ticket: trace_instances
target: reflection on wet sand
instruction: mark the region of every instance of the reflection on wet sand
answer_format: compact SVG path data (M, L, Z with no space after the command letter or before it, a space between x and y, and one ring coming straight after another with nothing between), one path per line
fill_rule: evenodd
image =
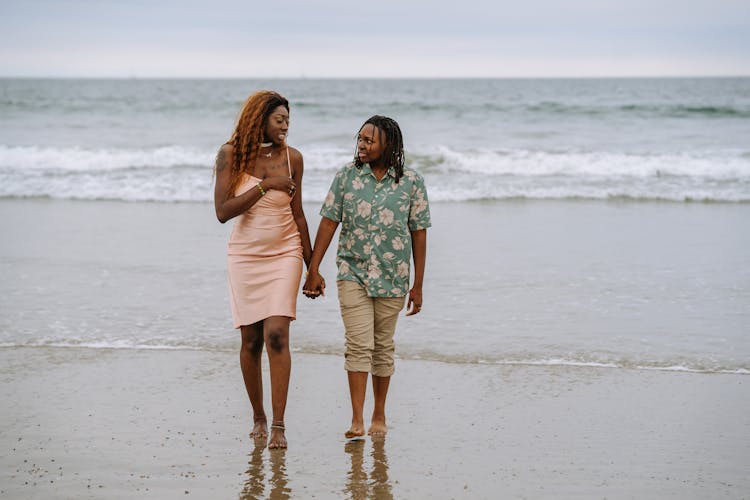
M346 442L344 450L350 455L351 466L347 476L347 480L344 492L348 494L351 499L358 500L367 498L367 475L364 471L363 465L363 461L365 441L360 439Z
M270 450L271 475L270 482L270 491L269 498L274 500L277 499L287 499L291 498L291 490L288 486L288 478L286 472L286 449Z
M265 474L262 456L265 447L263 443L257 443L250 456L250 460L246 472L247 477L239 497L244 500L259 498L264 497L265 481Z
M257 440L250 456L246 472L247 478L239 495L240 499L247 500L265 498L282 500L291 498L291 490L288 486L288 479L286 471L286 450L269 450L270 474L268 495L266 495L266 473L263 454L266 449L266 444L264 440Z
M393 499L392 488L388 478L388 463L385 451L385 438L372 439L372 449L370 455L372 459L372 467L369 475L365 472L364 455L366 440L358 440L348 441L345 445L345 451L350 457L351 466L347 476L346 486L344 492L348 497L354 500L365 499Z
M379 499L393 499L392 491L392 487L388 477L388 463L385 450L385 438L373 438L371 455L373 463L370 477L372 488L372 498Z

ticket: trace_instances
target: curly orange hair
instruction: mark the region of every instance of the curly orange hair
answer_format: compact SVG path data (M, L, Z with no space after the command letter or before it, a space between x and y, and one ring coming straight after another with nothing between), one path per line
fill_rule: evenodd
M231 138L227 143L234 147L234 158L232 164L228 194L233 193L240 182L243 173L250 174L258 156L264 136L265 125L272 112L279 106L283 106L289 111L289 101L277 92L266 90L262 90L254 93L248 97L244 103Z

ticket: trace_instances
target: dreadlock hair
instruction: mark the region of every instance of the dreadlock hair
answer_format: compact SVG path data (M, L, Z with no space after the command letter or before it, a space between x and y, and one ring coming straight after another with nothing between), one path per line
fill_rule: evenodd
M365 121L359 131L367 124L371 124L380 130L380 133L385 135L385 141L386 145L383 154L384 162L387 168L394 167L396 174L395 179L397 184L403 175L404 161L404 154L402 134L398 123L394 120L388 117L380 115L374 115ZM361 168L363 164L359 158L355 149L354 163L357 168Z
M234 147L234 157L231 167L230 182L227 197L232 196L240 182L243 173L249 174L254 166L260 150L266 123L272 112L279 106L284 106L289 112L289 105L288 100L276 92L267 90L260 90L249 96L244 103L231 138L227 143Z

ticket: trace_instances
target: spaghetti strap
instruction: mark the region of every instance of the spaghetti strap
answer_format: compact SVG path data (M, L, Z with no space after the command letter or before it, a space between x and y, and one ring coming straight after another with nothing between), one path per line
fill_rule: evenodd
M287 155L287 162L289 174L290 179L291 178L293 177L291 167L289 153L289 149L287 145L286 149Z

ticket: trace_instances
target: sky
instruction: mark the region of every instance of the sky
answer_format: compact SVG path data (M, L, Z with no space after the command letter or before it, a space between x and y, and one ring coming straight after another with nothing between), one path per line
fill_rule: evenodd
M259 2L248 0L0 0L0 77L43 77L312 78L533 77L750 76L750 1L746 0L494 0L430 0L324 0Z

